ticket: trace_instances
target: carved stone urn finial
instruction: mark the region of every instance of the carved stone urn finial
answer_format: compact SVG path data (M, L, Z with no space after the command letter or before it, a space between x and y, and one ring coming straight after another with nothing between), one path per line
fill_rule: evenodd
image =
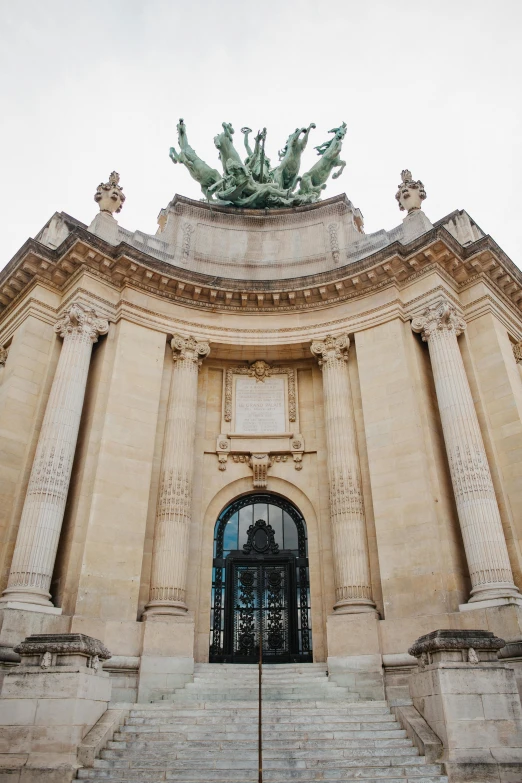
M120 177L118 173L114 171L110 174L108 183L101 183L97 188L93 199L99 204L100 212L105 212L111 214L120 212L126 198L119 183Z
M412 180L412 173L408 170L402 170L401 175L402 181L395 196L401 211L407 211L408 213L421 209L422 202L426 197L426 192L423 184L420 180L416 181Z

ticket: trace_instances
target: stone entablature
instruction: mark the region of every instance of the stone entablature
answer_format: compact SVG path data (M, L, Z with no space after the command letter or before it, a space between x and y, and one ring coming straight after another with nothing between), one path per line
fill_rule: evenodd
M443 271L460 289L482 276L519 313L522 303L522 274L489 237L484 237L464 247L444 226L449 222L446 217L421 237L406 244L396 241L360 260L312 275L282 280L249 280L216 278L194 272L190 266L183 270L158 261L149 255L122 243L116 248L89 232L76 221L67 239L55 251L30 239L0 275L0 308L4 309L14 302L36 282L40 281L59 291L69 284L74 273L83 269L120 288L127 285L159 296L177 304L189 304L203 310L230 312L292 312L337 304L394 286L401 288L434 269Z

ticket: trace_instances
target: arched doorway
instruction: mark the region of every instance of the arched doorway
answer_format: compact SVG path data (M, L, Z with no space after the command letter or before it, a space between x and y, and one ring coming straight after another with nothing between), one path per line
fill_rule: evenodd
M307 541L305 520L295 506L282 497L266 493L257 493L239 498L223 510L215 524L210 641L210 662L254 663L258 660L260 637L263 643L263 661L273 663L312 662L312 644Z

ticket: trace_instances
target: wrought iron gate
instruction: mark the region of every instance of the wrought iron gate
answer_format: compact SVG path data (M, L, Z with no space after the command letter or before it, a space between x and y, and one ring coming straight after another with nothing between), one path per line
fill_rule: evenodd
M226 616L228 648L233 659L237 662L250 662L259 659L259 643L263 639L263 661L268 662L289 662L296 655L295 620L296 611L292 577L295 566L292 557L275 558L260 563L231 556L230 567L232 588L230 592L233 604Z
M226 511L217 525L214 565L210 661L219 662L254 663L258 662L260 638L263 643L263 661L276 663L312 661L309 613L308 565L306 555L306 537L304 524L295 509L280 498L267 495L255 495L240 499ZM295 544L295 549L281 549L275 539L277 533L266 518L254 519L255 514L266 508L265 517L270 517L270 506L277 508L280 519L286 521L285 513L292 512L288 519L296 528L295 541L291 529L286 536L286 542ZM245 541L241 549L223 549L224 533L228 521L242 508L248 515L252 506L252 521L248 528L243 524L243 538L238 532L235 539L236 545ZM281 541L283 527L275 524ZM278 515L272 511L274 518Z

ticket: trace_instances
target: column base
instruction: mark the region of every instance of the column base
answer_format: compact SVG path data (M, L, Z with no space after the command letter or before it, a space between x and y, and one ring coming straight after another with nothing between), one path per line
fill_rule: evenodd
M481 586L473 589L468 603L459 605L459 611L464 611L478 609L483 609L498 606L509 605L522 606L522 596L514 585L509 583L494 583L486 586Z
M343 599L335 604L333 608L336 615L348 614L373 613L378 618L380 617L376 609L374 602L369 599Z
M182 616L187 614L188 609L184 602L178 601L152 601L148 603L142 616L143 621L156 616L166 617L171 616Z
M21 609L29 611L41 612L53 614L62 614L62 609L54 606L51 601L50 593L36 588L17 587L7 587L4 591L0 600L0 609L10 608Z
M459 605L459 611L461 612L503 606L515 606L522 607L522 596L517 597L509 597L484 599Z
M62 608L55 607L51 605L47 606L27 603L20 601L0 601L0 610L7 609L13 609L52 615L62 615Z

